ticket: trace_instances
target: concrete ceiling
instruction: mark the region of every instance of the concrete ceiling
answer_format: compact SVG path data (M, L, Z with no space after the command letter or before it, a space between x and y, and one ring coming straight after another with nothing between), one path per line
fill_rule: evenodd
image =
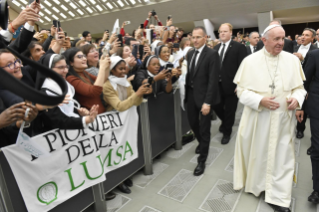
M120 26L123 21L131 21L131 25L126 26L125 30L130 33L142 23L147 16L148 11L155 9L164 26L168 15L173 15L174 25L181 27L186 31L191 31L194 26L194 21L200 21L204 19L210 19L216 30L221 23L229 22L236 28L258 27L258 23L257 16L258 12L273 11L274 17L282 20L283 24L287 24L305 22L313 22L319 20L319 0L229 0L150 0L150 2L132 7L127 7L120 10L118 9L104 14L94 15L88 15L82 18L70 19L61 22L62 28L67 31L69 36L76 36L86 30L90 31L92 35L99 36L106 29L112 29L116 19L120 19ZM10 6L18 12L20 8L18 8L9 1ZM40 27L45 28L50 28L48 24L39 23ZM67 0L58 0L62 2ZM103 0L94 0L98 2ZM117 0L108 0L113 2Z

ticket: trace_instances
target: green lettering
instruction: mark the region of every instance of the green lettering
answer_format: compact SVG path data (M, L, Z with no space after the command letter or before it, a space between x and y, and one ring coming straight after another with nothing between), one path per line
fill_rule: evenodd
M108 160L108 166L107 167L111 166L111 154L113 150L114 149L110 149L106 157L104 158L103 165L104 167L105 161L108 159L106 158L110 158Z
M131 152L131 157L133 154L133 152L131 147L128 141L126 141L125 149L123 161L127 160L126 159L126 154L127 152Z
M83 181L79 186L75 186L74 183L73 178L71 172L71 170L72 168L69 169L65 171L66 173L67 171L68 175L71 185L72 189L69 191L72 191L82 186L85 182L85 180L83 180Z
M88 171L86 163L88 162L86 161L82 163L80 163L83 167L87 178L90 180L94 180L100 178L104 173L104 166L102 164L101 160L100 155L96 157L99 159L99 160L102 167L100 168L102 168L102 172L99 176L95 177L91 177Z
M121 152L120 154L119 151L121 149L123 149L123 146L120 146L117 150L116 156L117 155L120 159L118 163L117 164L114 160L114 165L117 165L121 162L122 156Z

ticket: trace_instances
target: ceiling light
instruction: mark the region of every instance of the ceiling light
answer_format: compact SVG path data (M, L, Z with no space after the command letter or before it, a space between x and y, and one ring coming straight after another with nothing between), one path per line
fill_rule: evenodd
M26 8L22 6L21 9L24 10Z
M52 16L55 20L59 20L59 18L57 16L53 15Z
M43 23L45 22L41 19L38 20L42 23Z
M103 11L102 7L100 5L96 5L96 7L99 11Z
M19 0L25 4L28 4L28 2L24 0Z
M58 13L61 12L55 7L51 8Z
M69 2L69 0L64 0L65 2Z
M38 13L42 16L44 16L44 15L41 11Z
M85 14L79 9L76 11L82 15Z
M48 1L44 1L44 3L45 3L49 6L51 7L53 5Z
M50 11L46 9L44 9L45 12L49 14L51 14L51 11Z
M81 0L78 2L84 7L87 5Z
M66 11L69 9L65 6L63 5L59 6Z
M54 0L55 3L59 5L61 3L57 0Z
M92 9L88 7L86 9L91 13L93 13Z
M69 11L67 12L73 17L75 17L75 14L73 12Z
M136 4L135 0L131 0L129 1L133 4Z
M22 5L18 2L14 0L11 2L18 6Z
M46 16L44 17L47 21L51 22L51 19Z
M124 6L123 2L120 0L118 0L117 2L122 8Z
M113 9L113 7L108 1L107 6L111 9Z
M66 16L62 13L60 13L61 16L66 19L68 17Z
M96 4L97 3L93 0L89 0L92 4Z
M72 9L76 9L78 7L73 3L71 1L70 6L74 8Z

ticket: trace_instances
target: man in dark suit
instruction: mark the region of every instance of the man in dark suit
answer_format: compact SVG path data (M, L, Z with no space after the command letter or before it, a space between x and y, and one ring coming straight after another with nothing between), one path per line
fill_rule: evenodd
M294 54L295 55L298 57L301 62L303 68L304 70L308 60L308 54L313 50L317 49L317 47L313 45L312 44L311 42L315 36L315 32L314 30L309 28L305 28L302 34L301 40L301 44L298 49ZM305 124L307 117L307 113L304 113L304 117L302 122L298 122L297 125L297 132L296 137L300 139L304 137ZM311 153L311 149L310 147L307 151L307 155ZM303 107L306 107L307 101L305 101Z
M249 36L249 40L250 44L249 46L246 46L247 51L247 55L249 55L256 52L257 50L257 44L259 40L259 33L257 32L251 32Z
M234 123L238 100L237 96L235 92L236 86L237 85L232 82L240 65L242 61L247 55L247 51L245 46L237 42L231 41L232 29L232 25L228 23L220 25L219 32L219 37L222 42L213 48L218 51L221 66L219 76L219 86L221 94L221 102L213 108L219 118L221 119L222 123L219 129L219 131L223 133L223 137L221 143L226 144L229 142L232 131L232 127Z
M319 106L318 108L319 102L319 48L308 53L308 60L306 65L304 69L306 80L304 86L308 94L307 100L307 104L305 110L310 118L311 141L312 147L311 156L312 170L313 190L312 194L308 197L308 201L318 204L319 202ZM295 112L299 123L304 119L303 114L303 110Z
M298 45L297 44L297 39L299 36L297 33L295 36L295 40L292 41L294 46Z
M192 38L195 49L191 51L187 54L188 68L188 72L186 76L185 95L185 102L189 123L199 143L198 147L196 149L196 153L200 154L198 158L198 164L194 171L194 175L198 176L204 173L206 160L208 155L210 141L211 119L210 113L211 107L219 103L220 100L218 83L219 63L219 58L218 53L214 50L209 48L205 45L207 38L206 30L202 27L195 27L192 34Z
M292 41L287 39L284 39L284 44L283 51L290 52L288 53L293 53L294 51L294 45ZM270 25L281 25L281 21L276 19L275 19L268 24ZM257 44L257 51L262 49L264 46L263 42L261 41L260 40Z

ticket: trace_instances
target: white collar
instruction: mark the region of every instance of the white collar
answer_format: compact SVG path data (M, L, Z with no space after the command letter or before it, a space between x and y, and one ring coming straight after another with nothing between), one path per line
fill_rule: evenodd
M225 46L228 46L230 44L231 40L231 38L229 41L225 42L226 43L221 42L221 45L225 44Z
M128 87L132 85L127 81L127 76L126 76L122 78L117 77L113 75L110 75L108 78L110 82L114 89L115 90L117 90L117 85L122 85L120 86Z
M252 48L256 47L258 46L254 46L250 44L251 49Z
M160 58L159 57L160 66L165 66L168 62L169 61L166 62Z
M148 75L152 77L155 77L155 75L153 75L148 69L147 71Z
M203 46L198 49L195 48L195 51L199 51L200 54L206 45L204 44Z
M311 42L305 46L303 45L300 46L300 48L305 49L309 49L311 45Z

